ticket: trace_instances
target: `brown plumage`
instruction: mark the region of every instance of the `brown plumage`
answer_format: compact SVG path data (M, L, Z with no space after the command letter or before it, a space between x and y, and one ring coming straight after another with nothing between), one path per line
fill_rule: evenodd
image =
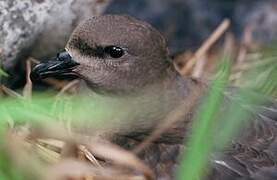
M170 60L165 40L162 35L149 24L127 16L111 15L89 18L76 28L66 46L66 52L59 54L56 60L36 66L31 75L32 79L42 78L62 74L75 74L85 81L87 86L83 88L90 97L99 96L108 99L110 103L119 103L128 105L127 119L129 124L122 123L112 140L123 147L132 148L143 140L166 116L183 102L190 111L182 116L176 124L142 152L138 155L153 169L159 179L171 179L175 169L178 164L177 158L179 153L183 148L183 139L189 131L193 114L206 88L205 84L188 77L183 79L175 70ZM206 179L276 179L277 145L277 107L275 101L269 106L256 108L252 114L254 119L250 124L223 154L217 155L211 160L212 171L207 175ZM121 122L127 122L125 118Z

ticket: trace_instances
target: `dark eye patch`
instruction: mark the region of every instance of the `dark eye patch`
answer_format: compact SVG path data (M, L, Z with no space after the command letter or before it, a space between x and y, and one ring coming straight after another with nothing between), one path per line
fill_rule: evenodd
M106 57L118 58L122 57L125 53L125 51L123 48L116 46L105 46L107 47L98 46L92 47L87 43L79 37L75 37L74 39L73 37L69 43L69 46L75 49L76 49L83 55L91 57L95 57L102 58L102 59Z
M90 47L92 46L88 45L85 41L78 37L74 38L73 37L69 43L69 46L73 47L75 49L79 50L80 53L87 56L94 57L104 58L105 56L104 48L100 46Z

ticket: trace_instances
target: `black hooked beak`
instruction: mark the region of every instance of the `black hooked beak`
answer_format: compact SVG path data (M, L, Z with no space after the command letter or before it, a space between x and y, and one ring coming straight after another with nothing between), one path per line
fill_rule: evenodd
M37 81L48 77L52 77L64 75L68 75L73 74L72 70L77 66L80 64L76 62L75 62L69 54L69 53L65 51L58 54L56 55L58 56L44 63L41 63L35 66L31 72L30 77L31 80L33 81Z

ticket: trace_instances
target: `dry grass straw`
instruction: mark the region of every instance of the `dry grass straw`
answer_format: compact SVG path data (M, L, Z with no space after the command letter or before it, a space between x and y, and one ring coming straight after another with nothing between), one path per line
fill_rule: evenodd
M175 67L181 75L185 76L188 75L191 70L196 63L200 59L206 59L202 57L208 52L208 51L212 46L222 35L228 28L230 25L230 21L229 19L225 19L218 27L201 46L186 63L186 65L180 69L179 68L179 67L175 65Z

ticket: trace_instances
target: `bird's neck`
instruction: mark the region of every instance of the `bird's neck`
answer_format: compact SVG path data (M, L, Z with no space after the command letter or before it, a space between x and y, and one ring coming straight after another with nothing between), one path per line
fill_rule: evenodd
M132 132L141 132L152 129L162 122L169 113L173 111L182 103L187 104L187 108L193 109L196 104L200 94L203 88L203 84L191 78L183 78L175 71L169 70L165 78L146 87L143 90L136 94L123 96L123 95L112 96L103 94L94 93L90 90L88 90L90 95L94 101L101 102L101 105L107 107L107 114L111 112L107 119L109 125L113 126L112 128L116 129L115 131L127 133ZM189 121L191 117L190 110L181 117L184 120Z

